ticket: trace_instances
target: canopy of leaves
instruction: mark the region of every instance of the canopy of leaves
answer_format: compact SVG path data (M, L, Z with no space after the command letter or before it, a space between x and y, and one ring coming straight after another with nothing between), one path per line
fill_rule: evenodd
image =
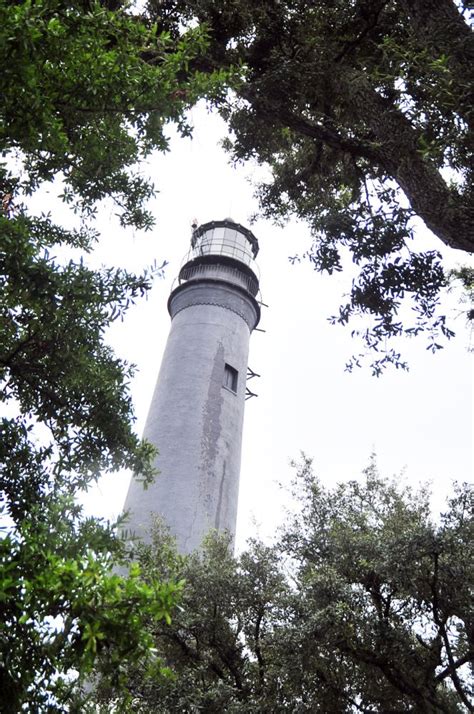
M235 160L253 160L270 167L272 178L258 190L262 214L279 222L292 215L309 223L314 240L306 255L317 271L330 273L341 270L348 254L357 270L348 299L333 320L342 324L357 316L370 317L370 327L360 333L365 346L383 352L372 364L376 374L389 361L404 366L386 339L428 330L432 351L441 347L439 337L452 335L437 307L445 277L435 243L430 251L419 245L414 232L417 217L448 247L473 252L473 131L474 41L468 22L468 4L449 0L339 0L325 1L289 0L254 2L250 0L168 0L169 14L182 21L192 19L208 23L212 40L206 61L209 68L241 63L241 76L232 96L220 105L234 138L227 143ZM406 317L398 314L405 303L415 311ZM164 3L148 0L151 14Z
M124 9L111 11L101 2L64 2L60 0L28 1L15 3L0 2L0 55L4 69L0 81L2 104L0 111L0 152L4 159L0 176L0 188L7 212L21 195L30 193L44 182L60 176L63 182L63 198L86 217L93 215L101 198L112 197L117 205L122 224L150 228L152 220L143 203L153 194L153 186L138 173L137 162L155 148L165 152L169 146L163 128L171 121L175 121L183 134L189 132L184 113L200 96L212 96L217 92L220 77L218 73L209 76L188 70L189 63L200 56L206 44L205 33L198 27L183 34L163 32L159 16L153 23Z
M99 651L102 665L115 673L115 684L120 685L119 663L131 657L145 664L152 655L144 624L149 618L168 618L177 584L155 583L146 586L136 575L126 582L112 570L124 554L110 527L84 518L73 497L105 471L129 467L147 482L154 477L152 445L140 441L133 430L133 413L128 384L132 369L114 355L105 340L106 328L152 285L150 272L137 277L122 270L91 270L82 259L59 261L53 254L74 249L74 255L91 250L96 237L93 221L99 202L106 198L115 202L122 224L147 229L153 223L144 203L154 189L134 168L138 160L154 149L166 151L165 125L172 120L186 134L185 109L200 96L213 97L221 77L189 70L189 63L199 57L207 43L203 29L166 33L158 20L152 23L127 9L110 10L106 4L56 0L26 0L22 2L0 2L1 105L0 110L0 382L0 509L2 537L0 541L0 711L63 711L71 702L73 678L88 676ZM27 197L49 181L78 214L76 229L65 229L50 215L39 216L28 210Z
M151 629L160 655L172 666L174 677L157 683L136 666L129 669L128 686L133 712L249 712L274 714L280 712L415 712L472 712L473 621L470 600L473 584L473 493L468 487L458 488L438 523L431 519L427 492L416 493L379 478L374 462L367 468L363 482L351 481L327 490L314 476L309 460L299 464L296 483L300 509L288 521L280 541L271 547L255 542L239 558L233 558L228 538L210 535L202 552L184 557L177 556L168 537L158 527L153 545L142 548L141 559L143 572L155 576L185 578L186 582L179 608L169 629L159 624ZM111 701L105 682L101 692L102 711L110 711Z
M100 670L116 689L124 685L120 667L131 658L146 671L152 667L161 674L165 667L153 654L153 638L146 628L150 621L170 620L170 613L181 587L177 582L154 581L144 584L138 567L132 569L128 578L118 575L112 568L119 562L120 548L113 530L94 519L84 519L72 499L58 496L55 500L49 499L15 530L0 539L0 642L1 662L0 671L1 711L5 713L83 711L88 696L77 684ZM96 663L100 655L100 668Z

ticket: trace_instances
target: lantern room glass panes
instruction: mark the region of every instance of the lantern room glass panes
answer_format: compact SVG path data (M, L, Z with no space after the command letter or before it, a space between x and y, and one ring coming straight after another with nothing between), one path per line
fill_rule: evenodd
M197 238L196 242L192 250L192 257L196 257L208 255L225 255L236 259L250 266L254 261L250 243L245 236L239 231L229 227L218 226L210 229Z

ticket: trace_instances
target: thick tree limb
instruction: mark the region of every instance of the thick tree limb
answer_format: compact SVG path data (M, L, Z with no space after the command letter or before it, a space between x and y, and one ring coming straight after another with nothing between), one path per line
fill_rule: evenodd
M348 98L354 110L372 131L380 143L377 152L383 167L391 177L396 180L406 195L413 209L424 221L428 228L448 246L468 252L474 252L474 207L464 204L459 196L454 193L454 189L449 189L441 175L429 159L422 157L418 143L419 137L418 133L400 109L377 93L364 78L358 74L347 82Z

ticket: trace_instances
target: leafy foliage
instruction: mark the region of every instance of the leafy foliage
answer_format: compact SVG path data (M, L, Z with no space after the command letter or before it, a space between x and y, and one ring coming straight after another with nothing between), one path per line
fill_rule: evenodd
M279 543L270 547L254 541L248 550L234 560L228 538L210 535L202 552L184 557L175 554L170 539L158 527L153 545L142 549L142 572L160 577L184 577L186 582L179 608L169 629L158 624L151 629L160 655L172 664L175 675L158 684L138 667L129 668L128 683L132 711L137 712L365 712L461 712L473 710L469 678L474 660L473 626L470 599L474 574L472 564L472 488L458 487L439 522L432 521L426 491L417 493L379 478L373 461L366 470L364 482L350 481L328 490L313 476L311 462L306 459L298 466L296 484L299 501L298 511L289 519ZM103 686L101 696L103 711L108 711L112 700Z
M41 507L41 513L23 520L15 534L8 534L0 540L0 609L2 620L0 635L2 666L0 670L0 683L2 694L1 711L14 713L20 711L69 711L72 704L83 710L87 696L78 689L78 682L98 671L109 677L116 688L121 685L121 666L130 657L144 669L157 663L152 650L153 642L145 627L148 622L161 619L169 620L172 607L181 587L179 583L158 581L145 585L141 579L139 567L132 569L127 579L112 571L118 557L118 545L113 531L97 521L80 517L80 511L71 499L56 497L45 502Z
M461 302L466 305L465 316L468 323L472 325L474 321L474 269L466 265L450 270L449 275L450 283L451 287L456 286L461 288L462 292Z
M359 317L370 318L370 329L357 331L365 347L382 353L372 364L376 375L389 362L406 367L391 344L392 338L429 331L429 349L437 350L452 334L438 308L439 295L446 281L438 251L418 246L416 217L447 246L472 253L473 178L472 100L474 44L468 21L470 4L446 0L335 0L331 2L226 0L217 4L211 0L168 0L180 21L193 18L209 24L211 40L207 68L241 64L240 81L220 108L233 134L228 147L236 161L253 160L270 168L272 178L258 189L262 215L281 222L292 214L309 223L314 242L305 255L319 273L340 271L348 254L358 270L347 301L332 321L344 324ZM164 4L149 0L150 13ZM413 309L413 318L402 309L405 303Z
M91 270L82 258L58 260L54 254L79 256L91 250L97 236L93 221L100 202L107 197L117 204L121 224L147 229L153 223L145 205L154 188L136 169L137 161L154 149L166 151L165 125L172 121L187 134L185 111L199 96L215 96L222 76L203 74L188 68L206 46L202 28L171 34L129 9L98 2L63 2L59 0L0 2L0 56L2 60L0 123L0 286L0 399L3 407L0 425L0 509L2 537L0 541L0 711L49 711L82 710L84 697L73 685L89 676L99 655L102 671L113 672L112 686L121 687L120 666L130 658L159 670L144 624L153 619L167 620L180 584L173 582L144 583L135 571L128 581L116 573L126 554L111 525L85 518L73 498L106 471L129 467L147 483L154 478L152 445L139 440L133 430L133 413L128 384L133 369L114 355L104 339L108 326L150 288L153 271L137 276L122 270ZM28 197L45 184L58 191L77 214L76 228L64 228L50 214L37 215L27 208Z
M176 121L183 134L189 133L183 111L206 93L210 96L217 90L219 74L209 77L187 70L190 61L198 57L205 45L205 36L200 27L174 37L161 30L159 17L154 24L126 10L109 10L105 4L45 0L41 2L0 3L0 55L4 69L0 82L2 96L0 149L8 161L3 164L0 186L9 206L22 191L28 194L60 174L63 181L63 198L87 218L95 213L98 201L111 196L117 204L122 224L149 228L153 220L143 204L153 193L153 186L137 172L136 162L154 149L168 150L164 127L170 121Z

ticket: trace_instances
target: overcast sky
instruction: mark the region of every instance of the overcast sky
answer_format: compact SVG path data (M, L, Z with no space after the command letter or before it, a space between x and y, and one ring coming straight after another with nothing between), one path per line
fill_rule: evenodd
M289 482L292 473L288 463L303 451L314 457L316 469L326 484L359 476L372 451L376 451L381 473L388 476L402 473L408 483L432 482L440 508L452 479L469 480L472 474L473 390L469 335L456 300L452 298L448 307L457 336L435 356L427 351L425 338L402 342L403 354L411 364L409 373L390 369L379 379L372 377L368 368L348 374L343 370L347 360L360 346L350 338L350 328L330 327L326 317L336 312L350 281L349 276L321 277L305 262L291 267L287 256L304 251L311 243L307 226L293 222L281 229L264 220L250 226L260 243L261 298L269 307L262 310L261 329L251 337L249 366L261 376L249 385L259 396L246 402L237 539L240 547L249 535L270 536L281 516L281 508L288 498L277 484ZM110 207L101 212L100 227L104 237L93 256L94 264L122 265L138 272L155 261L168 260L165 280L157 280L148 300L135 305L124 322L115 324L109 338L118 355L137 365L137 373L132 385L139 433L143 427L170 325L166 301L189 244L192 218L200 223L230 217L246 226L256 206L249 180L255 180L261 172L253 166L232 168L218 143L226 131L221 121L198 108L193 113L195 128L194 140L174 140L169 155L152 157L144 170L153 175L160 193L151 205L158 223L152 233L119 232ZM114 517L122 507L130 475L107 476L87 499L87 508L99 515ZM450 265L465 262L465 254L444 250ZM420 235L427 246L442 248L436 239Z

